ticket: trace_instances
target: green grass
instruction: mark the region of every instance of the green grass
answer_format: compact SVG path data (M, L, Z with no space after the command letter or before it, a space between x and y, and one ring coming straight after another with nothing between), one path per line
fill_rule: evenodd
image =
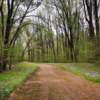
M16 63L14 66L13 64L12 71L8 72L10 71L0 74L0 100L2 100L8 97L11 92L19 86L21 82L25 80L28 76L38 68L38 66L33 64L20 63Z
M100 68L95 66L94 64L86 63L61 63L55 64L57 63L52 63L50 64L55 65L64 69L67 71L69 71L77 75L83 76L87 78L86 79L96 82L100 83Z

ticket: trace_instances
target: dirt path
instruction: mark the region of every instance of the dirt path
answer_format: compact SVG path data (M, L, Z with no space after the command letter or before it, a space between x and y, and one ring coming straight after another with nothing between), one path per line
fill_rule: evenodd
M55 66L43 64L38 64L39 68L36 72L31 75L23 82L22 83L13 93L11 93L10 97L7 99L5 100L100 100L100 84L93 82L87 80L83 77L75 75L70 72L67 72L60 68Z

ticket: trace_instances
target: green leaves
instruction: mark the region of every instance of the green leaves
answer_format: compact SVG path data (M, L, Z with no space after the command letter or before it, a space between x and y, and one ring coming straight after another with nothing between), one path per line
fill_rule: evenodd
M37 7L40 6L41 2L37 2L36 5Z
M24 0L23 5L24 6L29 6L30 5L32 7L36 6L36 7L40 6L41 2L34 2L34 0Z

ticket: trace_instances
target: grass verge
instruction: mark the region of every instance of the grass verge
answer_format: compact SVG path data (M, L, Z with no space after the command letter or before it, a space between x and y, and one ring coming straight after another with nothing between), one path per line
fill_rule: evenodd
M69 71L77 75L83 76L87 78L86 79L96 82L100 83L100 68L95 66L94 64L84 63L67 63L69 64L62 63L54 64L56 63L51 63L51 65L55 65L64 69L67 71Z
M11 92L19 86L21 82L25 80L28 76L38 68L38 66L37 65L22 63L16 63L14 66L13 64L12 71L0 74L0 100L3 100L8 97Z

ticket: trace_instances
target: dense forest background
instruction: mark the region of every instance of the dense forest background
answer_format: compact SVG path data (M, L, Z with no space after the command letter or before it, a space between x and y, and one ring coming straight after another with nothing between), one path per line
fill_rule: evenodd
M100 29L99 31L100 25L100 0L0 0L0 71L5 70L7 70L6 69L8 65L10 70L11 68L11 64L15 62L24 61L22 60L27 60L31 62L66 62L80 62L87 63L85 62L93 63L96 65L100 65Z

